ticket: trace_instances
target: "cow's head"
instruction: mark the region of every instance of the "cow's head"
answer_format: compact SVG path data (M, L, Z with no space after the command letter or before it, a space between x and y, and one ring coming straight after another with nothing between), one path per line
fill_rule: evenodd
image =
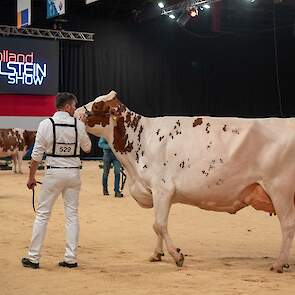
M76 110L75 116L85 122L87 126L87 131L92 134L99 137L102 136L106 138L108 142L113 144L115 151L122 153L130 153L133 149L133 141L130 141L127 132L126 128L133 128L135 133L139 120L141 116L133 114L128 110L124 104L120 102L115 91L111 91L109 94L97 97L95 100ZM126 127L125 124L125 118L126 120Z
M111 91L109 94L100 96L93 101L77 109L74 116L86 122L87 127L87 131L97 136L103 135L101 129L110 126L115 126L117 121L125 110L125 106L120 102L115 91Z

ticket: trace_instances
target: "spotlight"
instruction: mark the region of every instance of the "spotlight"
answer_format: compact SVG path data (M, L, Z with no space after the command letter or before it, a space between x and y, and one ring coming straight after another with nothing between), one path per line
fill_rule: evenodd
M191 7L188 12L190 13L188 14L192 17L194 17L198 16L198 11L195 7Z
M205 4L202 6L206 9L210 9L210 5L209 4Z
M165 7L163 6L165 6L163 2L158 2L158 5L161 9Z
M174 14L170 14L169 17L169 18L174 19L175 19L175 15Z

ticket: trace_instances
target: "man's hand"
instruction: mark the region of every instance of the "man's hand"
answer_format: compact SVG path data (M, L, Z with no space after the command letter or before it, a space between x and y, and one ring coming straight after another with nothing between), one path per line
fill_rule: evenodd
M32 160L31 163L30 167L29 176L27 183L28 190L29 189L34 189L35 185L36 187L37 182L35 178L36 171L38 166L39 162L38 162L34 160Z
M87 119L87 115L85 111L82 108L82 107L78 109L77 109L74 114L74 117L78 119L84 123L85 124Z
M85 125L87 121L87 117L85 113L81 113L83 114L80 114L78 119L81 120Z
M32 189L36 186L37 182L35 178L29 178L27 182L27 185L28 189Z

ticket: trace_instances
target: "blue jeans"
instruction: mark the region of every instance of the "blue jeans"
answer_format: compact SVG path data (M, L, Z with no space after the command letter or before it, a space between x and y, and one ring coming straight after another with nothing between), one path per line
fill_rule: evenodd
M113 153L110 149L104 149L103 152L103 175L102 179L103 183L103 188L106 192L108 189L108 177L111 166L111 163L113 163L115 179L114 177L114 191L116 192L120 192L120 171L121 165Z

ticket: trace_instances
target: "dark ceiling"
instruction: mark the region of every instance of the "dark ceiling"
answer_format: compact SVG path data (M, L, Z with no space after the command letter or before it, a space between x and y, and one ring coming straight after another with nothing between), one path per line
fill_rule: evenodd
M71 17L75 16L76 20L80 17L85 16L90 19L104 18L125 20L139 22L148 21L160 17L160 10L157 6L157 0L100 0L86 6L84 0L66 0L66 14L54 19L46 19L46 0L32 0L32 27L52 28L53 23L60 19L67 23L63 24L65 29L71 30ZM241 31L242 33L249 30L257 30L272 29L274 20L277 21L278 26L293 26L295 17L295 0L255 0L254 4L248 0L220 0L220 19L223 31ZM16 25L16 0L0 0L0 25ZM190 21L193 24L188 24L188 28L192 29L195 22L198 31L200 29L210 31L210 20L214 10L207 13L202 12L197 21ZM177 0L166 0L165 3L169 6L185 1Z
M141 10L150 5L156 2L152 0L99 0L95 2L85 6L85 0L66 0L66 14L59 18L66 19L70 16L68 15L77 14L87 14L91 17L102 17L109 18L113 17L120 18L127 18L132 17L134 10ZM16 0L0 0L0 24L12 25L16 25ZM46 0L32 0L32 26L46 26L46 24L50 24L53 20L46 20Z

